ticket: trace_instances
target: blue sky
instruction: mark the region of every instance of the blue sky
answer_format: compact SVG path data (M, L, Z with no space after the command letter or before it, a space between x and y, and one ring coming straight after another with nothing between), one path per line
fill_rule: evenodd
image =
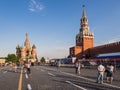
M7 56L8 53L14 53L16 52L15 48L18 44L23 47L25 39L25 34L28 33L31 46L35 44L37 48L38 57L43 57L41 56L52 58L60 58L68 56L69 52L69 47L71 47L75 45L75 38L77 33L79 33L80 24L80 20L82 13L82 7L83 3L85 5L86 13L88 17L89 25L91 32L94 32L95 37L94 41L95 45L99 45L107 43L116 41L120 41L120 0L1 0L0 3L0 43L1 41L0 48L0 57Z

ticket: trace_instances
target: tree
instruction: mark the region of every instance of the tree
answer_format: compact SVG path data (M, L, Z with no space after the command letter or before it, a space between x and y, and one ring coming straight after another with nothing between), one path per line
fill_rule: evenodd
M45 63L45 58L43 56L40 61L43 63Z
M13 62L11 63L15 62L19 62L19 60L20 58L14 54L8 54L7 59L6 57L6 62Z

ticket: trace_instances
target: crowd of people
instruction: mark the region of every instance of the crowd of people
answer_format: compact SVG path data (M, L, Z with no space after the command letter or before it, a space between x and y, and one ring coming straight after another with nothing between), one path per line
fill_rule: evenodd
M98 74L97 77L96 83L101 83L102 84L104 80L104 75L106 75L106 81L107 83L111 83L112 85L113 79L113 74L115 70L114 65L113 67L112 63L107 63L109 64L104 65L101 63L99 63L97 69ZM24 67L23 68L26 74L27 72L28 76L31 76L31 68L30 68L32 65L31 61L25 61L23 65ZM76 60L75 65L75 73L79 75L81 75L81 73L82 61L80 60ZM13 63L12 65L14 73L15 72L17 72L18 65L16 64L18 63ZM58 65L57 66L59 67L59 62L57 62Z
M23 68L26 74L27 73L30 77L31 73L31 68L30 68L32 65L31 61L25 61L23 64ZM11 63L10 65L11 69L10 72L12 69L13 72L17 72L18 71L18 67L21 66L16 63Z
M98 71L97 83L103 83L104 73L106 73L106 80L109 84L109 82L112 83L113 79L114 66L110 63L107 65L106 66L106 67L102 65L102 64L101 62L97 69Z
M106 75L106 81L107 83L111 83L112 85L113 78L113 74L115 70L113 65L110 63L109 63L105 66L101 64L103 63L100 63L97 68L98 73L96 82L99 83L103 84L101 83L103 83L104 75L105 73ZM80 75L80 71L82 70L80 70L82 65L80 60L77 60L75 63L75 73L79 75Z

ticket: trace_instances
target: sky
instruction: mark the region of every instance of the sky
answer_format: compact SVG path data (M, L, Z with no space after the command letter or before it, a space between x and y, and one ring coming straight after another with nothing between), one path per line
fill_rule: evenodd
M107 43L113 42L120 41L120 0L0 0L0 57L5 57L9 54L14 53L16 53L16 47L18 44L23 47L24 46L25 36L27 32L30 41L31 47L34 43L35 44L37 48L37 54L38 58L42 57L53 58L63 58L68 56L69 54L69 48L73 46L75 46L75 38L77 33L79 33L80 25L80 21L82 13L83 7L82 9L82 5L85 5L86 14L87 14L90 31L94 33L94 44L95 46L100 45Z

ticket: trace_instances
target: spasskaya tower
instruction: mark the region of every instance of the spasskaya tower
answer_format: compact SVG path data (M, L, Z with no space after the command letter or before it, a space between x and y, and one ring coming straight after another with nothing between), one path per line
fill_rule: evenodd
M82 58L85 53L86 50L93 47L94 45L94 35L90 30L88 24L88 20L85 10L85 6L83 5L82 19L81 17L80 22L80 28L79 32L76 36L76 46L70 48L70 56L78 58Z

